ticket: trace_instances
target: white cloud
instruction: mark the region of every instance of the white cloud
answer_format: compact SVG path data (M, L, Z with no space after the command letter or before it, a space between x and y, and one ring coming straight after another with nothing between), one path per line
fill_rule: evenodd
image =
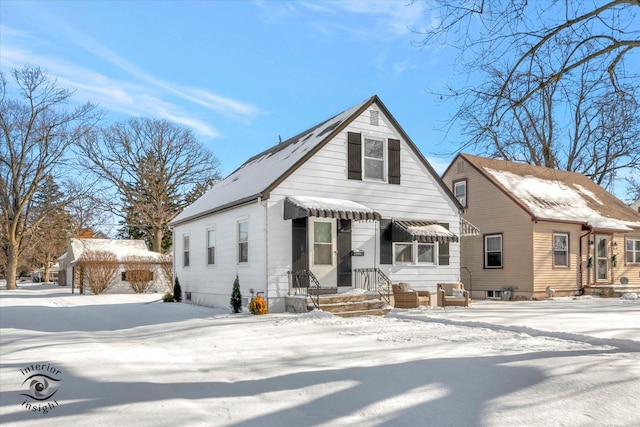
M0 57L2 64L9 67L18 67L28 63L40 66L65 87L77 89L76 98L96 102L103 108L130 115L143 116L153 116L175 121L191 128L200 135L207 137L218 137L222 134L209 124L194 117L203 113L193 113L194 106L202 107L219 115L246 123L250 121L261 112L256 106L236 100L218 95L207 89L176 84L159 79L126 60L108 48L98 43L86 34L81 34L66 25L52 21L58 34L62 34L72 43L89 53L124 71L129 78L125 80L114 78L107 75L69 62L58 57L54 57L34 51L31 47L38 45L37 40L33 40L29 34L5 26L1 28L3 39Z

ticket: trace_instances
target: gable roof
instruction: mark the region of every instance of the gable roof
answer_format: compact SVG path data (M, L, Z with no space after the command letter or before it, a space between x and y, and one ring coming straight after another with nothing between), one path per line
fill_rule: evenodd
M119 261L123 261L126 257L134 255L147 257L148 258L159 259L162 255L158 253L149 251L144 240L120 240L104 239L82 238L71 238L69 245L69 249L66 254L67 256L72 255L71 262L78 260L84 251L104 251L112 253L117 257Z
M483 157L460 153L452 163L450 167L460 158L464 159L481 174L509 197L535 220L544 220L579 223L590 229L627 231L640 228L640 215L610 193L582 174L502 160Z
M307 130L252 157L193 203L185 208L170 224L172 226L250 202L260 198L267 199L271 191L296 170L306 161L343 130L370 106L376 104L415 153L452 201L461 209L459 203L415 145L393 117L378 97L374 96L312 127Z

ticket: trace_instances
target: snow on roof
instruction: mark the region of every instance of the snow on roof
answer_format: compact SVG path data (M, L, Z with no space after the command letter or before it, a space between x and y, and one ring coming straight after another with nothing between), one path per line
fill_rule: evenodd
M87 250L92 251L105 251L115 254L120 262L129 256L142 256L158 260L163 256L155 252L149 251L144 240L122 240L73 238L70 242L71 250L74 256L74 261L80 258L83 252Z
M552 180L530 175L520 175L512 172L483 167L491 175L506 189L525 204L534 216L538 218L571 221L581 221L597 229L631 230L631 227L640 227L640 222L629 221L608 217L602 212L595 209L586 197L606 209L605 205L593 192L578 184L574 183L565 184L562 180Z
M329 137L332 131L348 120L362 107L376 97L373 97L356 105L296 136L273 147L251 158L189 206L171 222L177 223L224 206L247 199L257 198L307 154Z
M303 208L312 209L322 209L340 211L358 211L374 213L374 210L359 203L350 200L329 198L300 196L289 196L288 199L293 203Z

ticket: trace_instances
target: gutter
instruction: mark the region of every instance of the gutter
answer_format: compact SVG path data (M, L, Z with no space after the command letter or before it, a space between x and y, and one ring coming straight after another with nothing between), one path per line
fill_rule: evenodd
M199 213L195 215L182 219L178 221L174 221L169 223L169 227L173 229L175 227L182 224L186 223L217 213L235 208L244 205L249 204L257 200L259 203L264 193L258 193L253 195L210 209Z

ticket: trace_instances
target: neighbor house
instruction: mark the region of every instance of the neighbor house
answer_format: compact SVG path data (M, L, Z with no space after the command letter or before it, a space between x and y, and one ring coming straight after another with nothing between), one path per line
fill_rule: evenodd
M437 282L457 282L459 278L459 257L460 205L418 149L377 96L373 97L252 157L176 217L170 225L173 230L175 270L187 300L206 306L228 307L234 279L238 277L243 297L248 298L251 292L261 292L267 300L271 312L285 311L285 298L305 287L319 285L324 292L345 293L369 280L383 280L410 283L415 289L435 291Z
M165 292L169 290L172 280L162 267L162 263L166 261L166 257L158 253L149 251L144 240L121 240L86 238L71 238L69 242L67 252L58 258L59 264L59 285L63 286L70 285L73 292L88 292L88 288L82 284L77 266L83 255L89 252L96 252L107 253L115 257L118 263L118 273L106 292L113 293L129 293L133 291L127 278L128 274L143 274L149 277L150 283L147 292Z
M607 294L613 289L624 290L623 284L635 285L640 290L640 215L594 182L581 174L464 154L459 154L444 173L443 178L465 209L464 218L482 230L482 237L463 237L461 245L461 266L466 290L471 290L472 298L537 298L551 295L572 295L586 291Z

